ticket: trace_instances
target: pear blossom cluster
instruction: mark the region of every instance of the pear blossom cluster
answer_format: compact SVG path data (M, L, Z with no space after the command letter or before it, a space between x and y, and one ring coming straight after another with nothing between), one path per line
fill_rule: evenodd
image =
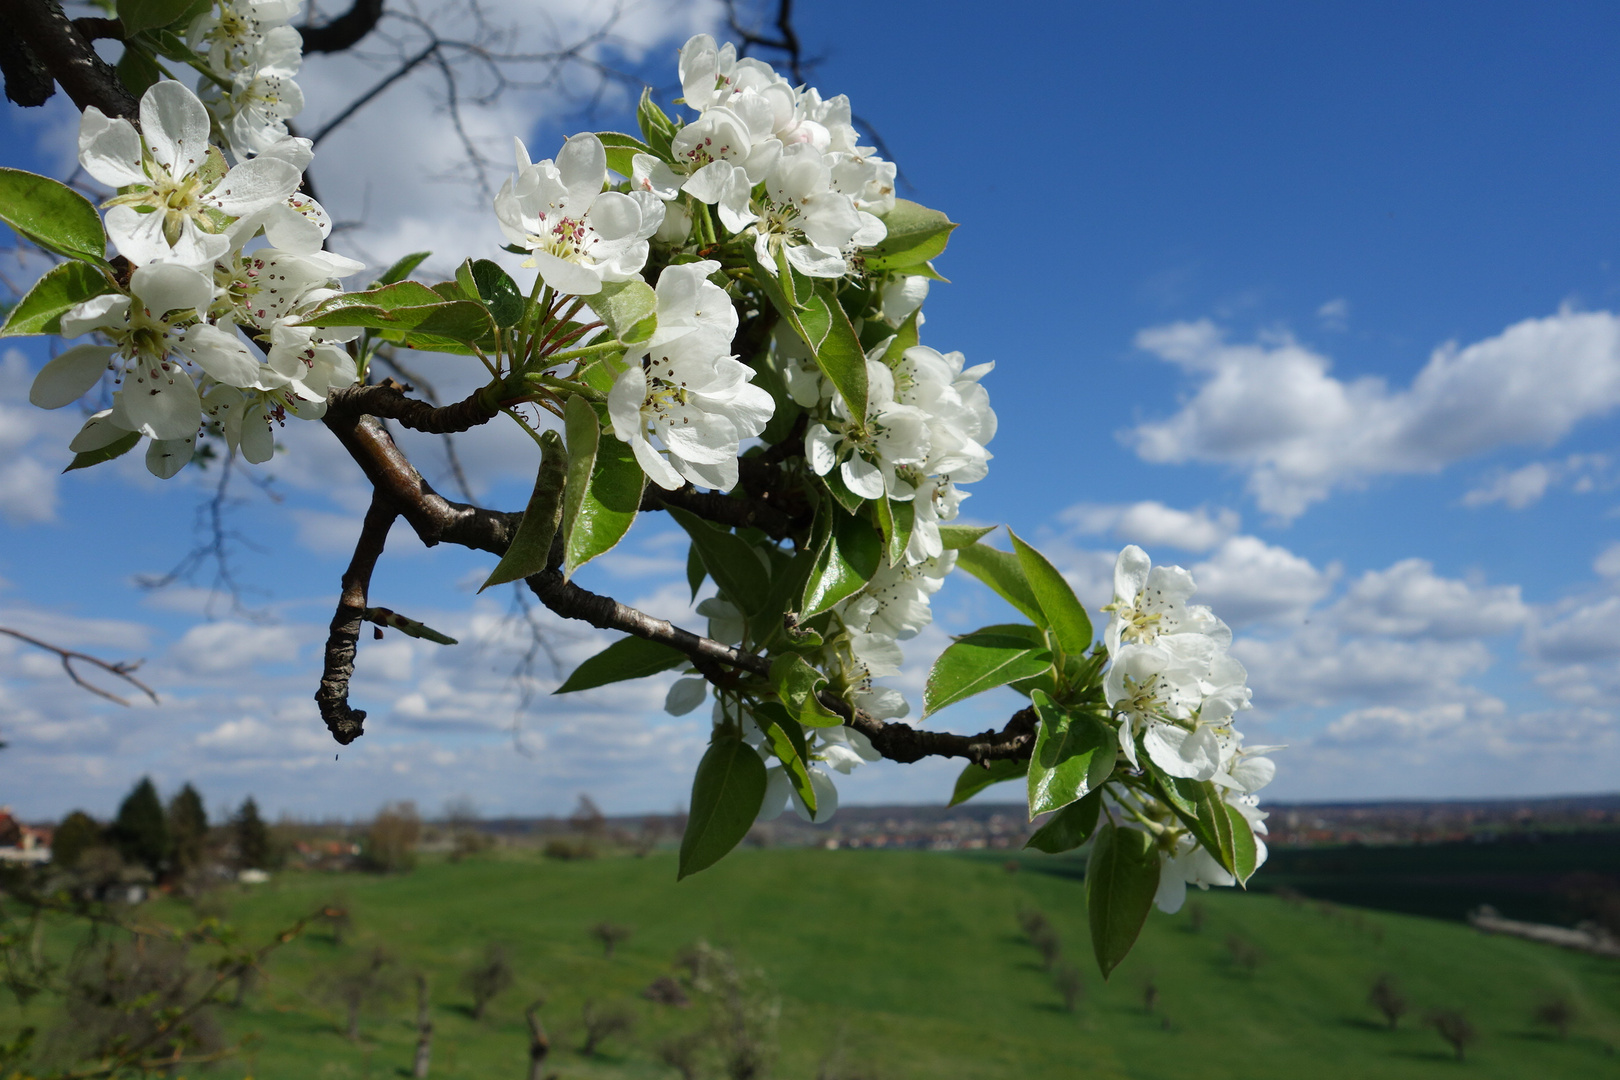
M304 103L301 89L294 80L302 61L302 37L290 23L301 11L303 0L213 0L213 4L193 20L188 32L188 45L206 63L209 73L198 79L197 89L232 155L240 161L269 151L288 136L287 122L301 111Z
M1256 793L1273 779L1276 765L1266 754L1280 747L1247 747L1233 720L1237 712L1251 707L1245 668L1229 653L1232 631L1206 606L1189 602L1196 588L1192 575L1180 566L1153 566L1143 549L1131 544L1120 551L1115 568L1114 598L1103 640L1111 663L1103 679L1104 696L1118 722L1121 753L1133 768L1140 768L1144 756L1167 777L1213 782L1227 803L1243 815L1255 832L1259 863L1265 860L1265 813L1259 810ZM1235 885L1235 878L1186 832L1170 826L1159 834L1162 865L1157 903L1166 913L1179 910L1188 886Z
M153 475L170 478L189 462L200 430L213 423L233 451L258 464L274 454L274 428L290 415L311 419L324 414L328 393L356 382L356 364L344 344L359 332L299 326L299 317L340 290L337 279L363 269L362 264L322 249L331 226L321 208L296 192L311 156L308 140L284 138L253 158L230 165L210 140L210 114L198 96L179 82L164 80L148 88L140 102L141 129L87 107L79 134L80 162L93 178L121 192L106 203L105 228L115 248L133 267L126 287L82 302L60 317L64 338L96 333L105 343L75 345L43 367L32 386L31 401L45 408L64 407L95 388L110 368L116 384L109 407L94 414L69 445L76 454L104 450L134 434L150 439L145 462Z

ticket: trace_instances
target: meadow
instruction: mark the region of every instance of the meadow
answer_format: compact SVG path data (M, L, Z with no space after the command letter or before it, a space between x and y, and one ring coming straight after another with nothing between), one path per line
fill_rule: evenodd
M729 950L780 1005L773 1076L825 1080L927 1078L1257 1078L1586 1077L1620 1074L1620 964L1509 939L1485 937L1458 923L1224 890L1202 893L1178 916L1153 915L1133 956L1104 984L1090 962L1078 861L947 852L744 850L678 885L670 854L561 862L513 852L426 863L408 875L375 876L290 873L226 897L230 919L250 937L265 937L321 905L339 904L353 920L339 944L321 923L275 953L242 1008L219 1011L229 1034L259 1033L243 1056L205 1074L271 1080L408 1077L416 1038L415 1005L407 984L392 1001L363 1013L359 1041L345 1038L343 1010L321 991L332 971L385 949L402 983L421 970L432 988L433 1077L485 1079L528 1075L526 1005L537 998L554 1046L546 1070L561 1077L678 1077L655 1047L699 1023L697 1012L645 1000L641 991L672 968L678 951L700 939ZM1041 910L1062 937L1064 955L1084 972L1085 994L1069 1013L1016 915ZM516 979L476 1021L460 979L493 942L508 948ZM635 1033L608 1039L592 1058L579 1054L586 1000L635 1012ZM1431 1006L1462 1009L1481 1033L1462 1064L1419 1018ZM1385 972L1399 979L1413 1010L1393 1032L1366 1002L1370 983ZM1567 1040L1532 1022L1532 1010L1553 995L1568 998L1579 1013ZM606 919L634 930L610 959L588 929ZM157 901L143 915L178 916L170 901Z

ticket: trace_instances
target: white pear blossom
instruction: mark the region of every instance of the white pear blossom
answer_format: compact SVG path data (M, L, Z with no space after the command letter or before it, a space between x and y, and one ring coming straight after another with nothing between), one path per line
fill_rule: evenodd
M905 640L915 636L933 620L929 598L939 590L956 562L956 551L950 550L922 561L895 566L882 566L862 590L841 604L839 610L846 626L897 640Z
M137 265L162 260L203 268L231 249L225 231L232 221L286 200L300 184L301 171L286 160L266 158L243 162L227 169L219 151L209 145L209 115L195 94L178 82L164 80L152 85L141 98L141 132L124 119L110 119L93 106L84 110L79 137L80 160L88 173L101 182L127 191L107 201L106 230L120 253Z
M494 203L501 229L510 241L532 252L525 266L536 267L546 283L560 292L581 296L596 295L604 282L627 281L639 273L647 258L650 240L664 219L663 201L651 191L634 189L628 194L603 190L607 177L605 149L596 134L586 133L569 138L555 159L531 163L523 141L516 139L517 177L505 182Z
M1193 634L1208 636L1223 648L1231 643L1231 631L1205 606L1186 603L1196 588L1191 574L1179 566L1153 567L1147 554L1136 545L1128 545L1118 555L1115 570L1114 602L1108 607L1110 619L1104 633L1104 640L1110 656L1116 656L1122 644L1133 642L1151 644L1162 636Z
M607 398L614 436L629 444L650 480L671 491L685 483L729 491L738 478L737 457L741 440L760 434L775 409L770 394L750 382L755 372L728 354L738 317L726 292L706 279L720 267L715 261L673 265L662 271L657 288L658 324L643 362L634 361L617 378ZM667 460L651 445L649 430L665 446Z
M854 247L875 245L888 234L878 218L858 210L850 197L831 188L831 169L823 155L807 142L789 146L765 178L766 195L760 220L753 225L755 255L766 271L775 272L777 251L782 251L791 267L810 277L838 279L850 271L844 252Z
M842 396L833 400L831 422L837 430L820 421L809 426L805 436L806 456L813 471L824 476L837 466L847 488L864 499L875 499L900 489L896 470L905 466L920 467L928 458L930 446L926 414L918 408L894 401L894 373L877 359L867 359L868 380L867 414L861 426L850 422Z
M962 376L963 358L961 352L944 355L925 345L906 348L893 371L894 397L898 403L917 408L925 415L929 434L929 454L921 469L926 473L948 474L961 482L971 482L986 476L991 455L984 445L995 433L996 419L976 378ZM981 374L994 365L984 365L972 370Z
M1161 864L1159 882L1154 902L1161 911L1171 915L1178 912L1185 902L1187 886L1191 884L1207 890L1211 886L1230 886L1236 883L1235 878L1212 856L1187 834L1181 834L1176 840L1174 850L1160 849Z

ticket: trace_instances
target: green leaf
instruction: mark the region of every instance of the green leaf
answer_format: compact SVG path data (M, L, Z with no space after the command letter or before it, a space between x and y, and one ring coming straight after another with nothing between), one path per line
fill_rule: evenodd
M718 529L690 512L672 506L665 509L688 533L710 577L714 579L724 597L746 615L757 616L770 591L769 575L750 543L734 533Z
M1089 922L1094 953L1105 980L1131 950L1145 922L1158 887L1161 863L1152 838L1139 830L1119 828L1107 821L1098 831L1087 866L1085 880Z
M469 300L448 300L435 290L416 282L407 280L364 292L348 293L330 298L299 320L302 325L322 327L358 327L444 338L455 342L474 343L493 338L494 325L489 312L482 303Z
M581 663L553 693L560 694L589 689L615 682L641 678L662 672L681 665L689 660L687 655L669 646L630 635L616 642Z
M97 264L105 263L106 237L96 209L85 197L51 178L11 168L0 168L0 220L19 235L44 248L65 256Z
M765 735L771 749L781 763L792 786L813 816L816 810L815 794L808 773L809 754L802 726L780 705L774 702L766 702L751 707L752 716Z
M707 572L695 545L689 545L686 569L686 574L691 593L691 599L696 602L697 594L707 576Z
M988 767L977 764L968 764L958 777L948 806L954 806L964 802L994 784L1020 779L1026 775L1028 762L1021 760L997 760L989 763Z
M734 735L720 735L710 746L698 766L694 780L687 826L681 842L678 865L678 880L711 866L732 850L745 836L758 816L766 789L767 773L763 760L753 748Z
M1052 661L1052 654L1042 645L1032 645L1027 638L980 632L960 638L947 647L933 665L926 684L924 717L975 694L1046 671Z
M601 318L615 338L626 344L636 344L649 340L657 327L657 300L653 288L637 277L623 282L604 282L601 292L588 298L590 308Z
M431 252L424 251L410 254L398 260L392 265L378 278L373 287L393 284L402 281L424 261L431 256Z
M582 397L574 395L565 406L565 433L570 459L564 507L564 575L569 578L577 568L612 549L627 534L637 514L646 479L628 444L610 435L602 435L598 415Z
M101 448L77 453L70 463L63 471L64 473L93 466L119 457L133 449L140 442L142 435L137 432L131 432Z
M770 681L787 710L799 723L809 727L831 727L844 725L843 718L825 708L818 700L817 693L828 681L825 675L811 666L803 657L793 653L783 653L773 660L769 675Z
M150 45L156 53L175 62L187 64L201 70L208 68L208 62L191 49L182 38L170 28L154 28L143 32L138 38L139 43ZM211 0L199 0L193 5L192 12L182 16L178 26L183 32L198 14L212 5Z
M883 547L881 535L864 520L828 510L834 518L831 535L825 547L820 551L806 583L804 599L800 607L801 621L805 621L829 609L864 586L877 571L882 559Z
M608 168L628 179L632 176L634 154L640 153L652 155L654 151L649 145L631 136L616 132L598 132L597 135L604 146Z
M1051 631L1059 648L1068 655L1080 656L1091 646L1093 635L1090 619L1065 578L1042 554L1022 540L1009 528L1016 555L1029 587L1046 618L1046 625Z
M1222 790L1212 782L1164 776L1151 767L1166 802L1203 848L1243 884L1255 871L1258 852L1251 826L1237 810L1225 801Z
M12 309L0 329L0 337L36 334L59 334L62 315L85 300L115 291L104 273L89 264L76 260L59 264L45 273Z
M998 526L974 526L942 524L939 527L943 547L947 549L959 549L970 547L982 538L995 530Z
M848 415L864 426L867 410L867 384L866 357L853 326L830 287L824 283L818 283L806 301L800 322L806 330L817 335L816 340L806 339L815 351L818 366L839 392L848 406Z
M471 263L471 276L477 295L487 307L496 326L505 328L514 327L522 315L525 305L525 299L515 283L501 266L487 259L481 259Z
M956 567L969 573L983 582L1032 621L1044 629L1048 625L1046 617L1034 595L1016 555L996 550L978 542L958 549Z
M671 144L672 138L678 129L674 123L652 99L650 86L643 91L637 110L637 121L646 143L654 154L667 161L672 161Z
M935 258L945 250L951 232L956 226L943 213L903 199L896 199L893 209L882 219L888 231L885 239L866 253L866 264L869 271L911 268Z
M861 496L851 492L843 481L840 469L835 467L826 474L817 478L836 503L843 508L846 513L855 514L866 500Z
M1098 789L1112 774L1118 749L1117 736L1113 728L1088 712L1069 713L1054 704L1045 691L1032 690L1031 698L1039 719L1036 744L1032 754L1028 780L1029 810L1031 821L1039 814L1058 809Z
M479 590L529 577L546 569L560 520L569 460L560 435L553 429L540 434L542 459L531 496L512 542L495 568Z
M902 566L914 527L915 505L913 501L896 501L885 497L874 501L879 527L885 540L887 559L890 566Z
M125 35L129 36L145 30L170 26L179 20L198 5L196 0L118 0L115 9L118 17L122 22Z
M164 77L164 71L149 51L135 40L127 40L115 67L119 80L132 95L139 97L152 85Z
M1083 845L1096 828L1101 808L1101 790L1091 793L1059 810L1029 838L1024 846L1055 855Z

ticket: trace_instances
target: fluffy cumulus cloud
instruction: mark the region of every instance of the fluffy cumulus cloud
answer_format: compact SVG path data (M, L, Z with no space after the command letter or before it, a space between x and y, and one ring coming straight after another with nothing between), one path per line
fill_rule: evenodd
M1240 521L1239 515L1230 509L1201 507L1190 511L1173 508L1156 501L1142 501L1128 504L1077 504L1059 514L1059 521L1086 535L1107 535L1123 543L1135 543L1146 548L1171 547L1186 551L1201 552L1214 547L1237 531Z
M1515 469L1494 473L1465 494L1462 501L1465 506L1476 507L1499 504L1511 510L1523 510L1539 502L1548 491L1558 487L1566 487L1579 495L1610 488L1610 460L1607 455L1577 454L1560 461L1534 461Z
M58 476L61 471L62 448L83 421L73 408L50 414L28 404L28 391L34 377L34 367L20 350L12 348L0 355L0 517L13 527L56 521L58 505Z
M1210 320L1177 323L1141 331L1136 345L1185 371L1198 385L1176 414L1140 425L1125 434L1129 443L1144 460L1168 463L1196 461L1225 464L1245 472L1256 503L1279 518L1292 518L1339 487L1357 485L1376 475L1429 472L1502 446L1551 444L1582 421L1609 413L1620 401L1620 318L1606 312L1564 310L1549 317L1523 320L1495 336L1463 347L1451 343L1436 349L1408 385L1395 387L1375 376L1345 380L1333 375L1329 358L1286 335L1267 336L1251 343L1231 343Z

